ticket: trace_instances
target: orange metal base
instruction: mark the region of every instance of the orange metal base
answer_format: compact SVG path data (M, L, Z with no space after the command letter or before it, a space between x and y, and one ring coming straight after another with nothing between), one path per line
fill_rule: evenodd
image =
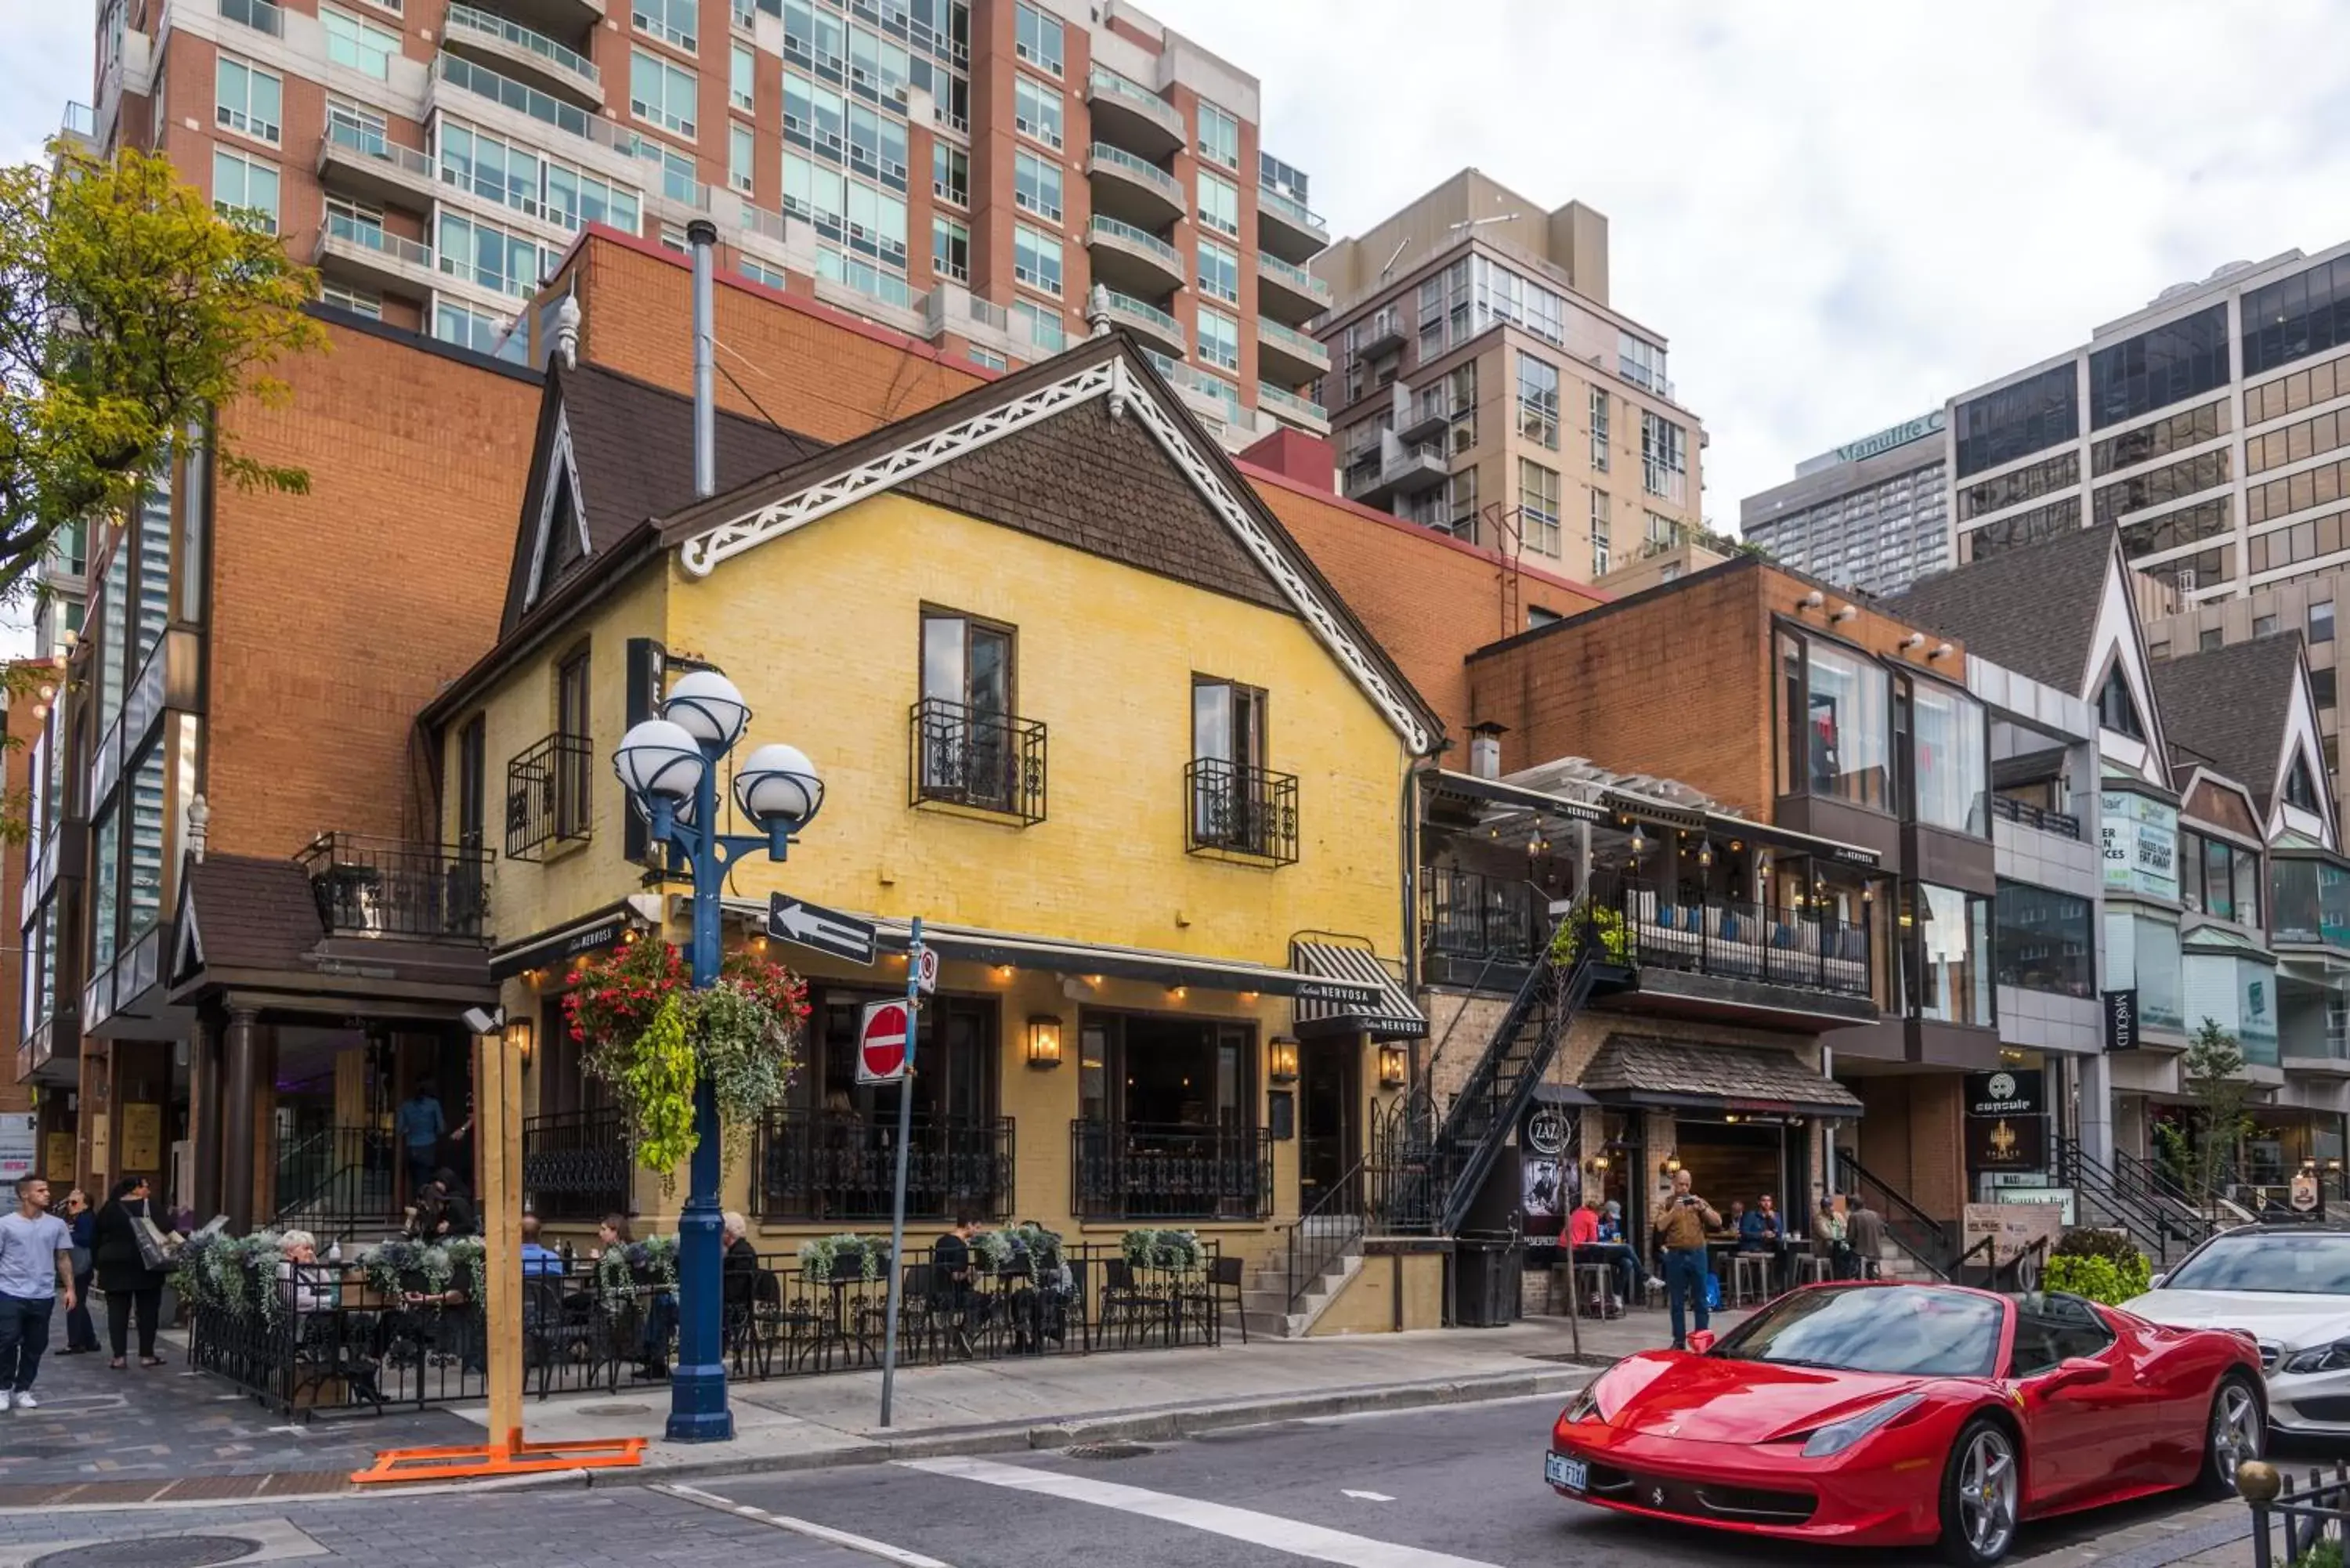
M525 1442L517 1429L504 1442L473 1447L403 1449L380 1451L371 1466L349 1476L355 1485L516 1475L581 1469L639 1467L647 1438L586 1439L565 1442Z

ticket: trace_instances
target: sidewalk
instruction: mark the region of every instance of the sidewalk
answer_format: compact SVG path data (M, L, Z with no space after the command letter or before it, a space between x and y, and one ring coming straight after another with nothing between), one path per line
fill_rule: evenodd
M1222 1426L1568 1391L1586 1380L1565 1319L1540 1318L1509 1327L1254 1343L906 1368L897 1376L892 1427L879 1427L879 1374L876 1368L733 1386L737 1438L725 1445L672 1445L660 1437L669 1407L665 1384L623 1385L619 1391L525 1401L525 1433L532 1439L650 1436L645 1468L613 1477L655 1479L870 1462L916 1454L997 1452L1122 1438L1167 1438ZM110 1372L102 1355L43 1360L39 1410L0 1417L0 1509L332 1493L381 1449L477 1442L487 1414L484 1406L286 1421L219 1379L187 1370L183 1338L164 1334L165 1367ZM1663 1341L1664 1314L1646 1312L1612 1324L1584 1324L1583 1358L1599 1363Z

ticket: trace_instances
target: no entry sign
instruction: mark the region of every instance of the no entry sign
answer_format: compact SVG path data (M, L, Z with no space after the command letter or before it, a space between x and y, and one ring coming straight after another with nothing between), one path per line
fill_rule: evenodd
M861 1084L899 1082L905 1076L909 1060L909 1008L903 1001L887 1001L868 1004L862 1010L857 1057L857 1080Z

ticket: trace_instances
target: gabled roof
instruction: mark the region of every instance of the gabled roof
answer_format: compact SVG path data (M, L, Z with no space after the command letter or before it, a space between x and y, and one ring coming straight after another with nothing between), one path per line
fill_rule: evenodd
M897 492L1127 565L1300 617L1416 754L1433 754L1441 741L1441 722L1270 510L1123 332L1111 332L734 490L687 506L660 522L660 543L679 548L685 571L706 576L730 559L881 493Z
M591 363L569 368L549 361L531 477L521 511L501 633L510 632L561 580L626 537L641 524L694 500L691 399ZM789 466L825 448L816 439L720 410L715 419L717 476L722 490ZM560 575L538 572L537 595L530 594L547 526L565 514L550 503L549 485L564 483L567 469L586 533L586 551Z
M1906 593L1880 601L1878 607L1890 616L1963 639L1970 653L2070 694L2081 694L2098 618L2100 599L2116 545L2112 527L2091 527L2023 548L2008 551L1919 580Z
M1617 1095L1691 1102L1711 1099L1784 1103L1833 1113L1860 1110L1862 1103L1846 1086L1809 1068L1787 1050L1677 1040L1620 1033L1608 1034L1577 1082L1595 1096Z
M214 854L186 864L177 919L177 946L166 981L173 985L207 968L241 971L288 970L306 967L306 957L326 935L308 876L300 865L289 858Z
M2297 694L2302 651L2298 636L2270 636L2154 663L2152 675L2167 732L2176 744L2210 760L2220 773L2248 787L2262 817L2268 815L2278 784L2292 706Z

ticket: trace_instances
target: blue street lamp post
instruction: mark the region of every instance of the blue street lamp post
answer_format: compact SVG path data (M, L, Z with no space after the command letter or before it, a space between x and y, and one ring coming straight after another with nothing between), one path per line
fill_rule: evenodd
M822 807L823 787L806 754L788 745L770 744L754 749L736 774L733 795L743 816L762 830L756 834L725 834L718 822L718 766L741 738L752 714L728 678L708 669L691 671L672 685L660 718L642 722L627 732L613 757L615 772L649 824L652 840L668 846L671 872L690 875L691 885L691 983L697 991L715 984L721 969L721 889L733 865L762 851L770 860L783 862L795 836ZM700 1074L694 1099L695 1147L690 1162L688 1199L680 1219L678 1352L672 1370L668 1438L682 1442L725 1441L734 1436L723 1366L720 1186L722 1134L712 1081Z

